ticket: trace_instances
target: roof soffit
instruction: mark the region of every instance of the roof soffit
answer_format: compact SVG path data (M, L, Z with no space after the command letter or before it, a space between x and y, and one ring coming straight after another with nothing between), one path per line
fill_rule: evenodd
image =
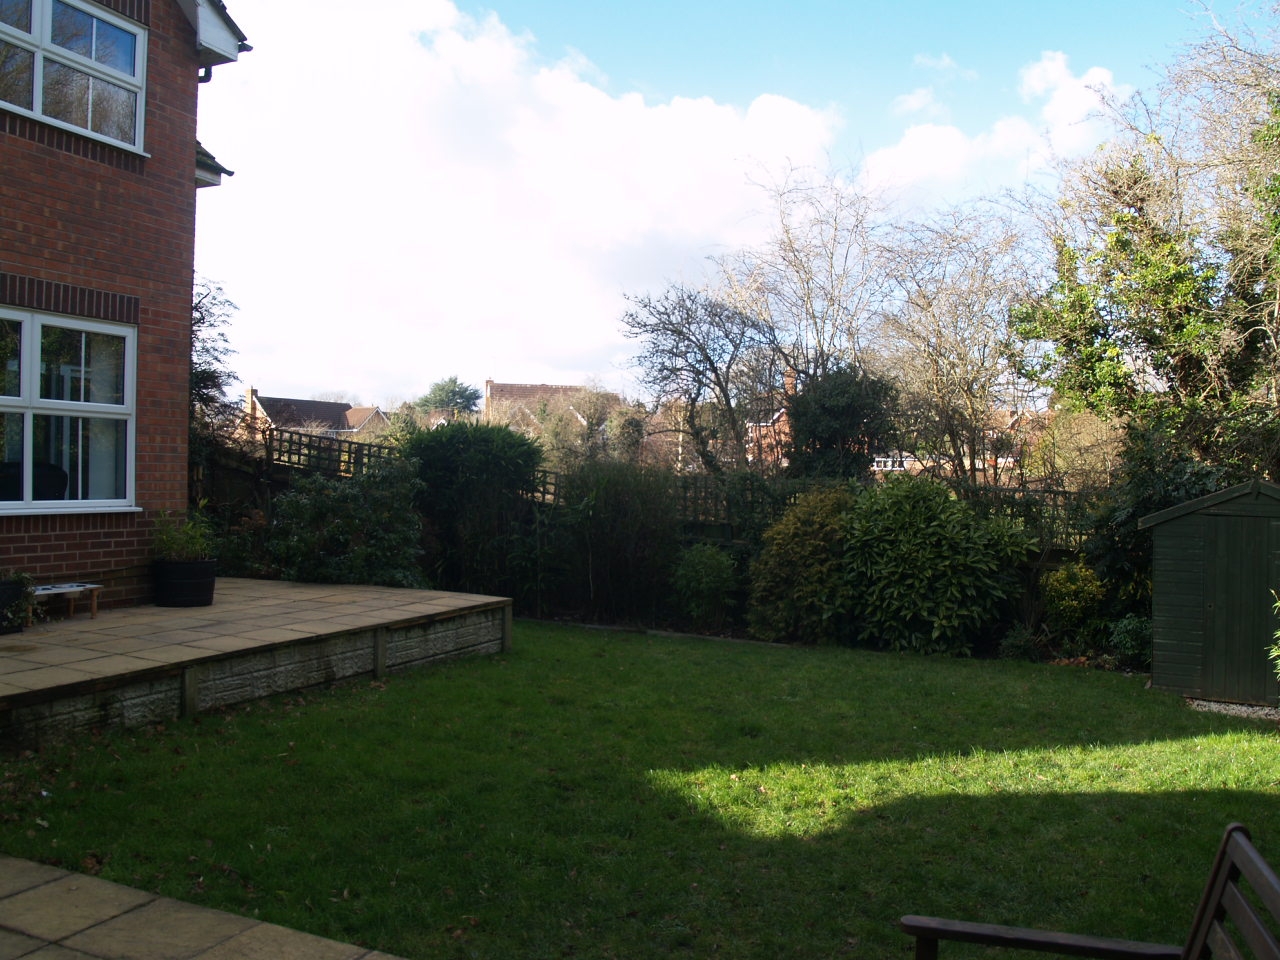
M244 34L231 18L222 0L176 0L196 31L196 44L202 66L209 67L235 61L240 53L250 49Z

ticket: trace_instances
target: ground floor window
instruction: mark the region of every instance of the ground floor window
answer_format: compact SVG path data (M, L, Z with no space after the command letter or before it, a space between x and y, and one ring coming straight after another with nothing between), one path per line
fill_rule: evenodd
M136 329L129 325L99 322L0 308L0 512L45 512L133 506L135 409Z

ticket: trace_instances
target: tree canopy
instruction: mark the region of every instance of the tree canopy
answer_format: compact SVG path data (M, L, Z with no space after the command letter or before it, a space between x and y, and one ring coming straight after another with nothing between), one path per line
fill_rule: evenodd
M456 375L434 382L426 393L415 400L413 406L424 414L439 410L449 410L458 413L472 413L477 411L479 402L484 395L479 389L461 382Z
M220 285L205 279L196 281L193 291L191 333L190 400L192 412L210 409L226 399L226 390L239 379L227 365L227 359L234 351L229 344L226 328L237 307L226 295Z
M788 471L798 476L863 479L869 478L875 457L889 452L896 440L895 416L896 390L889 381L876 377L854 366L842 364L804 382L798 390L787 395L786 404L790 438Z

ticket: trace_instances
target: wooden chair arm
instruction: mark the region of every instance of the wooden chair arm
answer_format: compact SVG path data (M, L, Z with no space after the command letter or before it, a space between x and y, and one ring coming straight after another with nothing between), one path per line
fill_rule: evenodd
M900 927L906 933L916 938L916 960L937 960L939 940L961 941L1015 949L1042 951L1064 955L1120 960L1132 958L1162 958L1166 960L1176 960L1182 956L1182 947L1102 937L1054 932L984 923L908 915L901 918Z

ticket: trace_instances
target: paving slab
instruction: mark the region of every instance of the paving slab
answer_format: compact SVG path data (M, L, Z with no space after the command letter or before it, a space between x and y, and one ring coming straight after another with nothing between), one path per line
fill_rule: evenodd
M186 960L200 955L258 924L254 920L168 899L158 899L139 908L120 915L63 940L64 946L100 956L142 958L146 960Z
M60 941L155 899L154 895L83 875L65 874L60 878L0 900L0 927L50 942Z
M0 960L15 960L31 956L39 949L44 946L44 942L35 938L9 931L0 930Z
M141 891L115 883L0 854L0 960L200 960L399 960L388 954Z

